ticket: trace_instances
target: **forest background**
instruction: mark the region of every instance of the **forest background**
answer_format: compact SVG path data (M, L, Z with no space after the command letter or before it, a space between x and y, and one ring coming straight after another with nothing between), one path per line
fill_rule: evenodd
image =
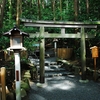
M9 39L3 36L3 33L12 29L15 24L23 31L30 33L38 32L40 30L37 28L30 27L26 27L20 22L20 18L28 19L32 19L34 21L38 20L55 21L69 21L86 22L97 21L95 22L99 23L100 17L100 4L99 0L61 0L0 0L0 49L7 49L5 48L9 47ZM86 44L87 48L89 48L94 45L100 46L99 40L100 42L100 25L98 24L98 26L96 30L92 29L93 30L87 29L85 31L86 33L91 34L95 34L95 38L93 39L86 39ZM80 46L80 39L62 39L62 41L67 41L69 47L73 47L78 53ZM31 39L26 38L24 42L25 46L29 49L31 49L32 45L34 42L35 41L39 41L39 38L34 37L34 39L29 40ZM80 30L78 29L67 29L66 32L70 34L71 33L76 33ZM45 31L47 31L51 33L59 32L59 29L49 28ZM50 42L53 40L48 39L48 40L45 41Z

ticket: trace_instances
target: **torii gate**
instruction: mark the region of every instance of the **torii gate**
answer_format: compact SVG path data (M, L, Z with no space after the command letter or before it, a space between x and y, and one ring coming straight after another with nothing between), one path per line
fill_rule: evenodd
M81 63L82 77L81 77L83 81L86 80L86 53L85 42L85 38L93 38L94 36L92 35L84 34L85 32L85 28L97 28L97 25L92 23L90 25L90 23L74 22L61 22L45 21L34 21L26 19L21 19L21 22L23 22L25 26L36 27L40 27L40 32L35 34L30 34L30 37L33 38L34 36L38 36L39 38L39 36L44 38L40 44L40 83L44 83L45 82L45 78L44 65L44 61L45 47L44 43L45 45L45 38L81 38L81 44L80 42L81 46ZM44 27L48 27L61 28L61 34L57 33L55 33L49 34L49 33L44 31ZM73 34L65 34L65 28L80 28L81 30L81 32L76 34L75 33Z

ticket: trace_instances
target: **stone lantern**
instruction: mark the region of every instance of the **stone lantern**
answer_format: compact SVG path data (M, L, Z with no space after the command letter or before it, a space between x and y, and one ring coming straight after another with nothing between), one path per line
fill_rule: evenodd
M27 33L23 32L22 32L16 27L14 27L14 28L7 32L2 35L9 37L10 37L10 47L6 49L11 50L15 51L14 52L15 62L15 84L16 86L15 87L16 91L15 89L16 93L16 100L21 100L21 72L20 68L21 70L20 65L20 50L26 49L23 47L23 42L24 36L29 36Z

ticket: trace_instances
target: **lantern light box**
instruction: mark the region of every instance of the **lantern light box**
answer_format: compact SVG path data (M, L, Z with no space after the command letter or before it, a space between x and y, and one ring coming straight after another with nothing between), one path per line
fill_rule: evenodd
M10 30L10 31L3 34L5 36L10 37L10 49L22 49L23 47L23 40L24 36L28 36L30 35L24 32L22 32L16 27L14 27L14 28Z

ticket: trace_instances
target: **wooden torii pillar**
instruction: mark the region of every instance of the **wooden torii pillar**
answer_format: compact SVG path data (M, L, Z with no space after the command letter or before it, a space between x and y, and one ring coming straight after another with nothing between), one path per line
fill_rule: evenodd
M38 27L40 27L40 33L34 34L30 34L30 36L31 38L35 36L42 36L44 38L81 38L81 60L82 64L81 62L82 77L81 77L83 81L86 80L86 51L85 42L85 38L93 38L93 36L89 36L88 34L85 34L85 28L97 28L97 25L96 25L92 23L91 24L89 23L73 22L60 22L44 21L35 21L23 19L20 20L24 23L25 26ZM44 53L45 49L44 44L45 43L43 38L42 43L40 43L40 83L44 83L46 81L44 81L45 79L44 74L45 76L44 69ZM44 32L44 27L48 27L61 28L61 34L57 33L54 33L50 34L46 32ZM81 29L81 33L73 34L65 34L65 28L79 28Z
M86 51L85 40L84 27L82 27L81 30L81 66L82 76L82 80L86 80Z
M44 70L45 63L44 65L45 59L45 39L42 39L40 43L40 83L44 83L45 81L45 68ZM44 27L40 27L40 36L44 36Z

